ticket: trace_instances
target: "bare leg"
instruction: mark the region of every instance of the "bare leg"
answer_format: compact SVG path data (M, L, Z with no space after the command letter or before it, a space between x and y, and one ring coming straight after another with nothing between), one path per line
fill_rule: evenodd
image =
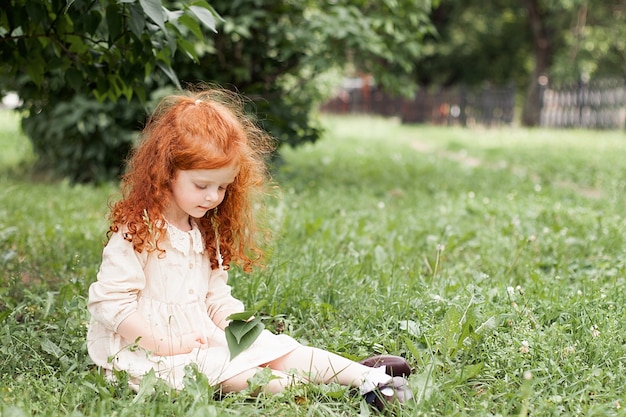
M226 393L242 391L248 387L247 381L255 375L255 373L260 371L264 368L258 367L260 368L254 368L243 372L221 383L222 392ZM273 376L276 377L263 387L262 392L275 394L282 391L290 385L294 383L294 377L290 376L285 373L276 370L272 370Z
M328 351L312 347L302 346L289 353L267 364L271 369L282 372L288 372L292 370L297 370L298 374L313 382L320 383L324 383L335 382L346 386L359 387L364 381L367 375L371 375L373 369ZM382 372L381 378L391 379Z

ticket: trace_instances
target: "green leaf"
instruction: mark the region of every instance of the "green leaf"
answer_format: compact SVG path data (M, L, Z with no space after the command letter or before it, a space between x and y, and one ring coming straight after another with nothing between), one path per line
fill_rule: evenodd
M163 8L160 0L138 0L145 14L149 16L164 32L165 30L165 22Z
M122 33L122 19L126 17L121 16L118 6L114 4L110 4L106 9L106 19L108 30L109 36L109 40L114 43Z
M234 321L246 321L253 317L256 313L253 311L243 311L245 312L236 313L232 314L227 317L227 320Z
M200 26L194 18L186 14L184 14L178 17L178 23L183 25L191 31L197 39L202 40L204 39L204 37Z
M460 375L460 379L464 381L467 381L474 378L479 375L482 370L483 366L483 363L478 363L476 364L472 364L462 367Z
M231 360L252 345L261 333L265 327L259 318L255 318L249 321L243 320L232 320L226 328L225 331L227 341L230 353ZM249 318L250 317L249 312L235 314L235 316L243 316Z
M132 5L128 8L130 8L130 19L128 22L129 28L130 26L131 31L137 38L141 38L143 32L145 27L145 21L141 12L141 8L136 5Z
M239 320L232 321L229 325L230 331L237 343L241 343L241 342L247 334L253 330L258 324L262 324L259 317L254 319L245 321Z
M64 354L61 348L56 344L49 339L47 338L41 342L41 347L43 351L57 358L61 358Z
M197 6L190 6L189 9L200 21L204 25L209 29L216 33L217 31L215 25L216 21L215 17L211 11L205 8Z
M174 83L178 89L182 89L182 87L178 78L172 67L162 62L157 62L157 65L168 77Z
M37 86L41 86L43 84L45 67L46 68L46 64L40 54L40 51L34 51L29 58L31 62L26 67L26 72L31 79Z

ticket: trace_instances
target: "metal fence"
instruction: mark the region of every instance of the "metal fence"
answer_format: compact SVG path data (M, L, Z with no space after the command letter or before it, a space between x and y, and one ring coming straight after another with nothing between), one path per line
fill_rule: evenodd
M445 88L426 89L422 88L410 99L391 95L375 88L364 82L353 82L343 88L337 96L322 106L322 111L333 113L365 113L400 117L404 123L424 123L467 126L476 125L508 125L513 122L515 98L515 88L511 86L504 87L488 86L477 88L470 88L465 86Z
M399 117L406 123L423 123L468 126L477 125L494 126L512 124L514 119L516 89L512 86L503 87L488 85L479 88L462 86L443 88L422 88L410 99L390 95L375 88L364 79L354 79L343 87L337 96L322 106L322 111L336 113L365 113ZM626 81L622 79L603 79L557 87L546 85L540 85L540 125L545 127L603 129L626 129Z
M626 84L623 80L614 79L610 80L596 80L589 82L581 81L577 84L555 88L547 86L541 86L541 125L549 127L568 127L602 129L615 129L626 128Z

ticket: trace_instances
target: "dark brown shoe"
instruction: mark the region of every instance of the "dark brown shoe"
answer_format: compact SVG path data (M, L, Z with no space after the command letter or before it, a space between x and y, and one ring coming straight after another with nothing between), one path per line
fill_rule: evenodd
M385 372L391 376L401 376L405 377L410 375L412 371L408 362L403 358L399 356L389 355L377 355L360 361L359 363L369 367L378 367L385 366Z
M405 403L413 399L413 394L405 378L397 376L392 378L388 383L379 385L374 391L365 394L364 398L366 402L380 411L382 411L386 408L393 405Z

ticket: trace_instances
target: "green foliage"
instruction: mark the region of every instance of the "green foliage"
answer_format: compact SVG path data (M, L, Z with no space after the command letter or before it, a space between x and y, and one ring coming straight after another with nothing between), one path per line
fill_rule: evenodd
M522 123L531 126L539 125L538 103L539 99L538 77L547 76L550 83L557 85L575 83L581 79L608 78L623 78L626 62L626 36L623 22L626 15L626 7L623 1L590 2L586 0L525 1L497 0L488 2L472 0L450 0L439 4L433 11L432 20L437 32L436 36L427 38L423 47L424 54L416 61L415 79L424 86L457 84L462 83L473 85L487 83L506 84L514 82L525 96Z
M419 58L416 67L416 77L421 85L451 85L464 83L471 85L481 84L486 81L502 85L513 81L520 85L524 85L528 82L529 58L532 54L532 42L527 15L522 2L503 0L486 2L458 0L441 2L432 15L432 20L437 32L436 36L428 38L424 46L424 54Z
M14 89L25 101L25 108L36 112L56 98L66 98L77 93L92 95L101 101L108 100L115 101L123 95L129 101L135 94L145 101L147 94L144 78L159 68L177 83L171 68L172 57L179 46L192 58L196 56L193 49L189 48L186 40L189 34L202 35L198 28L200 22L215 31L215 18L209 5L204 0L195 0L192 5L180 4L177 9L169 10L162 6L160 0L123 1L98 0L93 2L52 0L36 2L17 0L4 5L0 10L0 63L3 91Z
M47 106L37 113L32 113L23 119L22 124L25 133L30 137L34 150L38 156L38 170L45 170L59 173L67 176L74 182L96 182L118 177L121 172L121 162L125 158L135 140L137 127L136 116L141 107L136 100L129 102L124 98L114 101L107 101L102 103L81 94L77 94L65 101L56 102L54 106Z
M225 330L226 337L230 353L230 358L232 359L252 345L261 333L265 327L260 317L253 317L255 313L247 311L244 312L233 314L228 317L229 323Z
M623 77L626 64L626 26L624 22L626 18L626 5L621 0L609 0L598 4L591 2L583 1L578 9L576 18L571 18L568 30L563 32L563 53L556 53L551 74L553 79L562 82L574 82L582 78Z
M313 112L329 92L324 78L334 71L370 71L385 88L397 91L411 91L410 74L415 59L420 56L422 39L431 27L428 21L430 2L399 1L385 2L356 0L333 2L319 1L217 0L211 2L224 21L218 24L218 30L200 50L200 65L192 66L182 63L175 68L180 79L191 83L201 80L212 81L224 86L232 86L253 100L252 110L259 116L260 123L283 144L294 146L318 140L321 130Z
M0 7L0 93L16 90L23 101L21 108L25 115L23 128L33 142L33 149L39 158L39 167L48 169L75 182L97 182L117 177L121 170L121 162L131 147L136 131L145 117L145 109L156 80L162 77L175 84L179 82L172 68L173 58L177 51L189 61L198 59L192 41L196 35L201 42L205 39L199 25L215 30L216 19L213 11L204 0L177 4L175 8L167 9L157 0L125 1L72 1L50 0L36 2L20 0Z
M431 1L403 1L384 2L356 0L336 2L312 1L217 0L210 2L224 20L204 1L176 2L165 8L160 0L73 2L47 0L36 4L26 1L15 2L0 13L0 91L16 90L24 100L24 129L32 140L41 167L50 168L76 182L96 182L118 177L121 164L150 108L154 97L183 83L211 82L240 91L251 99L250 106L262 125L281 142L292 146L317 140L322 133L313 111L329 91L322 86L330 73L346 68L372 72L386 88L407 92L411 90L407 75L421 52L421 40L430 29L427 17Z

